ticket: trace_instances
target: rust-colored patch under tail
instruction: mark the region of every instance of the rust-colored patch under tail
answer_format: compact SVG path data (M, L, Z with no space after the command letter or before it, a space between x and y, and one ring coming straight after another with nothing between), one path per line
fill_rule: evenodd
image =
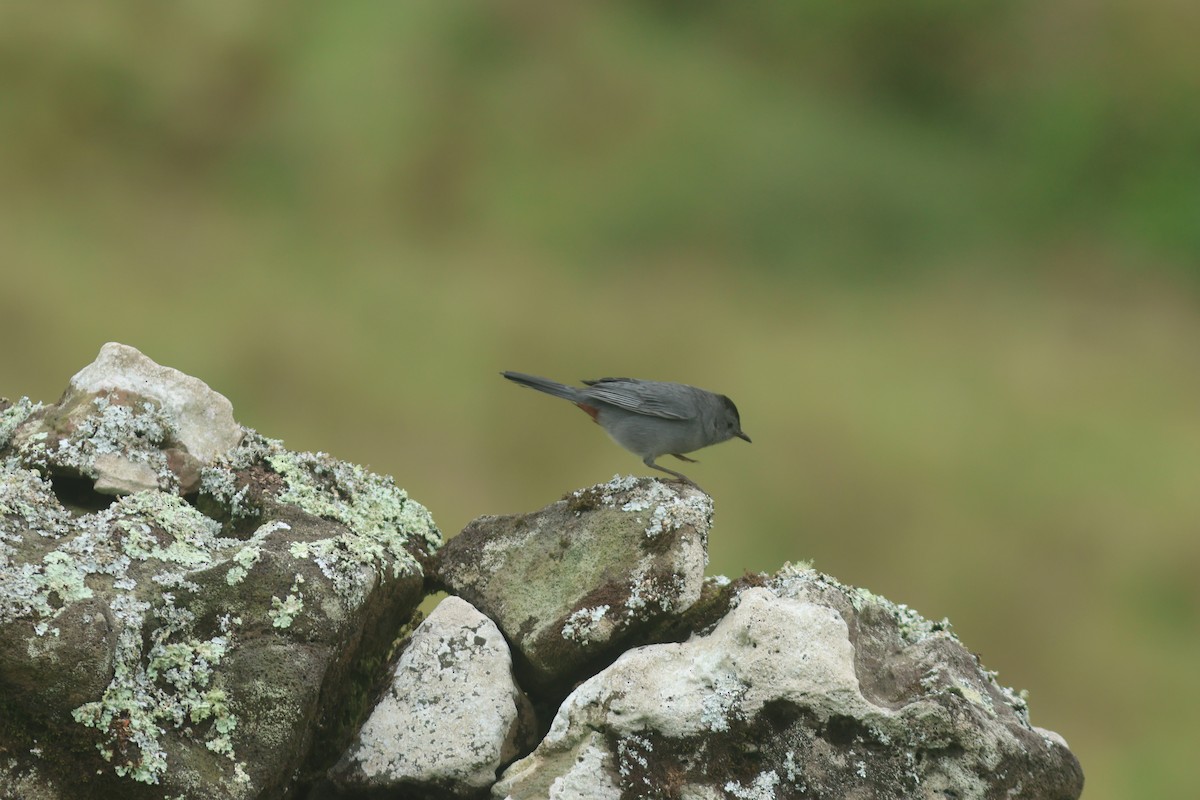
M599 409L595 407L582 403L575 403L575 405L588 414L592 421L598 424L598 417Z

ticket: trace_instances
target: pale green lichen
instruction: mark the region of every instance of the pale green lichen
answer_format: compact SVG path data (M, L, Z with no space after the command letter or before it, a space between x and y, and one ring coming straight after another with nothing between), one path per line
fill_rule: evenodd
M604 627L605 616L610 609L610 605L604 604L594 607L579 609L568 616L561 630L562 637L585 645L593 641L606 639L613 626L611 621Z
M644 561L633 572L627 585L627 592L624 604L624 616L631 620L638 617L642 609L656 606L659 611L666 612L671 611L676 599L684 595L685 589L684 579L679 574L661 575L651 574L649 564Z
M53 423L63 429L46 428L52 423L45 419L39 423L44 429L38 430L36 424L29 433L17 437L17 453L25 465L58 470L66 469L94 478L98 476L97 457L116 455L129 462L147 465L153 473L160 489L171 491L178 489L178 478L168 465L164 444L176 434L173 418L155 403L147 401L130 404L113 400L114 395L101 395L90 398L91 410L84 414L69 413L69 425L61 421Z
M773 770L768 770L759 773L751 784L745 785L738 781L729 781L722 787L728 796L742 800L773 800L776 796L776 789L780 780L779 775Z
M59 632L48 623L72 603L103 593L116 626L113 678L100 697L73 710L75 720L102 733L97 748L118 775L157 784L169 766L161 738L171 729L233 760L233 781L244 784L251 782L243 764L235 760L233 739L238 723L217 670L233 643L229 631L242 620L229 614L219 618L219 635L197 635L195 614L185 604L177 604L175 593L201 591L189 575L224 563L230 565L225 582L238 583L260 561L267 536L290 527L279 519L263 524L246 541L222 537L223 527L175 494L153 491L122 496L102 510L75 516L58 503L47 475L52 460L31 467L22 454L0 465L0 622L33 617L38 637ZM442 540L427 511L386 478L319 454L289 454L280 443L251 434L248 443L217 466L203 469L204 484L216 499L247 518L263 511L250 506L248 486L235 471L266 465L281 472L284 501L346 525L341 534L329 538L290 544L293 557L312 560L332 582L348 606L371 587L363 577L364 565L392 576L420 569L406 546L417 540L426 549L435 549ZM297 573L286 597L274 599L268 615L276 629L287 629L304 610L303 576ZM0 430L6 441L37 407L25 401L2 412ZM148 580L130 569L146 562L163 564ZM48 454L48 435L29 436L33 452ZM110 423L127 414L99 408ZM134 409L128 419L150 412ZM103 446L104 435L87 447ZM98 422L95 434L110 430ZM158 434L143 426L147 439Z
M239 550L232 558L236 565L230 568L226 575L226 581L228 585L233 586L243 581L251 567L261 559L261 548L255 545L248 545Z
M702 709L700 723L703 728L717 732L729 730L729 721L744 719L744 711L740 707L743 700L750 687L733 674L720 674L707 686L707 690L701 702Z
M442 545L441 535L428 511L395 485L391 477L375 474L359 466L340 461L324 453L296 453L286 450L281 442L248 430L241 444L216 463L202 470L201 489L214 499L248 517L257 512L249 507L249 485L237 479L237 474L266 466L282 480L282 489L274 499L295 506L309 514L342 523L346 529L337 536L290 544L292 557L311 560L333 584L340 598L350 607L358 604L367 588L358 573L364 565L393 578L422 571L410 550L415 541L431 553ZM278 598L272 610L272 623L281 628L290 625L303 604L298 594L294 599ZM226 580L235 583L243 578L248 565L239 564L231 568Z
M135 585L127 575L129 561L155 559L193 569L210 564L220 526L197 511L179 497L155 491L124 496L107 508L87 516L74 518L55 501L49 484L34 470L6 470L0 485L0 505L17 519L0 527L0 621L23 616L56 617L67 604L94 596L86 580L97 573L112 576L118 589L133 589ZM62 544L43 557L40 564L7 565L13 550L4 540L19 539L18 530L30 531L47 538L64 539Z
M937 621L930 621L913 609L903 603L895 603L862 587L851 588L842 586L843 590L849 594L856 611L860 611L868 605L873 605L889 613L896 621L899 633L907 642L916 643L934 635L943 635L957 641L957 637L951 631L952 626L948 619ZM822 576L831 581L827 576Z
M262 554L261 544L271 533L292 529L289 524L280 520L273 520L260 526L251 536L248 544L238 550L231 558L236 564L229 569L226 575L226 583L231 586L235 586L243 581L251 568L261 560Z
M625 780L637 780L634 776L638 773L642 773L642 781L645 786L650 786L649 777L643 773L651 769L650 757L654 749L652 741L647 737L630 733L623 736L617 740L617 764L618 772Z
M303 595L300 590L300 585L304 583L303 575L297 573L287 596L282 600L276 596L272 596L272 607L268 612L274 627L284 629L290 627L296 616L304 610Z
M412 499L387 476L375 474L359 466L340 461L324 453L286 451L281 442L248 430L240 446L213 465L202 470L201 490L247 517L254 512L246 507L248 492L245 485L238 489L237 472L264 464L284 481L277 499L313 515L342 523L348 530L337 537L293 545L292 554L298 558L311 558L335 584L345 598L361 584L352 575L363 564L383 573L390 564L392 577L420 572L420 567L410 550L416 542L431 553L440 547L443 539L428 510Z
M221 530L220 524L205 516L179 496L162 492L150 491L124 496L108 510L117 509L112 523L125 533L122 546L129 557L141 560L155 559L177 564L191 570L211 566ZM145 520L152 520L170 539L169 544L163 545Z
M43 560L42 583L48 593L56 594L60 603L65 604L93 597L93 591L84 584L84 574L69 554L59 551L47 553Z
M244 485L239 489L237 485L237 479L235 471L224 464L201 469L200 493L215 499L223 505L231 520L235 521L252 516L253 510L246 504L250 486Z
M649 539L687 526L699 531L707 531L711 526L713 514L712 498L702 492L690 492L659 481L653 481L633 499L623 503L620 507L622 511L643 515L648 512L648 520L639 515L639 520L646 525L645 534ZM639 486L641 482L637 478L614 476L613 480L601 487L603 504L614 505L618 495Z
M336 460L323 453L292 453L284 451L267 458L269 466L285 480L286 488L279 498L283 502L292 504L311 514L344 523L355 535L346 543L346 552L354 561L379 567L390 560L394 577L417 566L407 547L410 537L421 536L430 549L439 548L442 542L440 533L427 510L414 501L387 476L375 474L359 466Z
M18 401L0 413L0 450L8 445L16 428L22 424L31 414L44 408L43 403L31 401L28 397L21 397Z
M949 688L951 692L958 694L968 701L986 711L989 716L995 717L996 713L994 704L989 694L966 679L956 676Z
M199 589L185 577L186 572L209 565L228 540L217 539L220 527L176 496L154 491L125 496L99 512L75 517L64 511L38 471L9 466L0 482L0 501L5 513L0 524L0 618L41 617L34 630L39 636L54 631L44 620L58 616L70 604L93 596L90 576L111 576L113 591L106 596L117 630L112 679L100 699L77 707L72 714L78 722L103 732L97 747L118 774L144 783L156 783L168 766L161 740L165 725L192 726L211 720L207 746L233 758L229 733L237 726L221 689L211 686L212 671L229 647L225 635L204 639L193 636L194 614L176 605L173 592L163 591L157 608L138 596L139 584L128 572L134 562L156 560L182 571L162 570L151 579L165 588ZM38 562L16 564L13 545L31 534L61 542ZM148 617L158 621L147 638L143 637Z
M861 612L869 606L882 610L896 621L898 632L908 643L915 643L934 635L942 635L956 641L957 637L950 631L951 625L948 620L930 621L905 604L895 603L862 587L847 586L828 575L817 572L810 561L785 563L771 579L770 585L776 593L792 591L796 587L809 582L834 589L844 595L851 603L856 612Z
M216 668L228 651L230 641L223 635L204 640L191 637L173 642L169 638L181 632L173 624L155 629L151 635L153 644L143 658L141 633L150 605L124 595L115 598L110 606L120 626L113 678L100 700L81 705L72 712L77 723L102 730L106 735L96 747L106 760L115 763L114 772L144 783L157 784L168 765L160 740L162 723L178 728L212 720L211 734L205 741L207 748L233 759L234 755L229 735L236 727L237 719L230 711L224 690L210 686ZM137 745L138 758L129 758L129 743Z
M18 531L25 531L44 538L56 539L68 533L75 524L73 516L57 502L51 502L53 495L50 484L39 470L25 468L11 462L4 465L0 474L0 544L7 538L19 539Z

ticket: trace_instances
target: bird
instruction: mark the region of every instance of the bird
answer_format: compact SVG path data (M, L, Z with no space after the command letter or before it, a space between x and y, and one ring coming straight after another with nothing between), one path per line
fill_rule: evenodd
M751 442L751 438L742 430L738 409L729 397L685 384L618 377L583 380L584 387L574 387L545 378L518 372L504 371L501 376L520 385L572 402L591 417L617 444L640 457L646 466L667 473L688 484L700 488L695 482L682 473L656 463L657 459L668 454L686 462L697 463L685 454L734 438Z

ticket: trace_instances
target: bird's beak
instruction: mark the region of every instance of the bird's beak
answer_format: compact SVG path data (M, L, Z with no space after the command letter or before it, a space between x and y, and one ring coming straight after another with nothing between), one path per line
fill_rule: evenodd
M743 432L740 431L735 434L736 437L744 440L749 443L751 442L751 438Z

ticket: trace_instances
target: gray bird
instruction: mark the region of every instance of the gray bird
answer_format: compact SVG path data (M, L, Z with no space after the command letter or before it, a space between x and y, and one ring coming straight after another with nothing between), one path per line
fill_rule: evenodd
M749 442L751 438L741 430L739 413L733 402L726 396L683 384L624 378L605 378L583 381L585 388L576 388L544 378L506 370L501 375L519 384L572 402L590 416L617 443L641 458L647 466L667 473L698 488L686 475L654 463L659 457L668 454L687 462L696 462L684 454L737 437Z

